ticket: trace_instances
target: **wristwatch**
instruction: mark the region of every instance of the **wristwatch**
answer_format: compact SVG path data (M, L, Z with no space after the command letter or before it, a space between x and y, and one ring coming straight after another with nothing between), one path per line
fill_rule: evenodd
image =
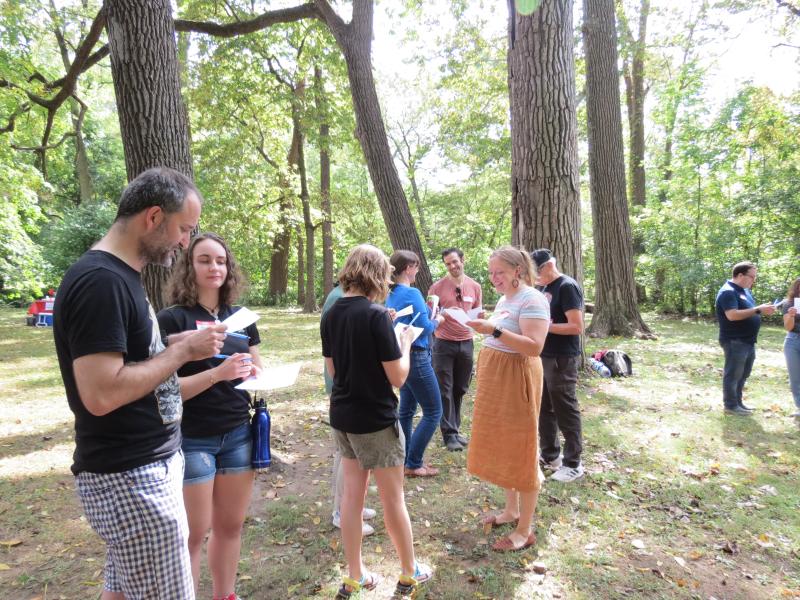
M491 335L495 338L500 338L503 332L503 329L499 327L495 327Z
M755 310L755 314L759 314L759 316L762 312L763 311L759 308L756 308Z

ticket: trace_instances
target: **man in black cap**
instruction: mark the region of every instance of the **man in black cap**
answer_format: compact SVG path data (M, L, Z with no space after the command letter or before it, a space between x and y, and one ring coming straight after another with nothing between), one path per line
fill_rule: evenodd
M537 267L536 287L544 293L550 304L551 322L541 357L544 375L544 383L539 421L540 461L543 468L554 471L550 479L562 482L571 482L583 476L584 470L581 463L582 443L582 426L580 409L576 393L577 374L582 361L580 338L584 328L582 290L576 281L558 271L555 258L549 249L542 248L532 252L531 256ZM564 437L564 450L562 459L559 438L559 429Z

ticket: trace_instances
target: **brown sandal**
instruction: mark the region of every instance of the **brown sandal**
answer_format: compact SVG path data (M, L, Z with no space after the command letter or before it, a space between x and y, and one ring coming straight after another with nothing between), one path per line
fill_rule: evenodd
M535 544L536 542L536 535L532 532L521 546L516 547L509 536L504 536L500 538L491 546L494 551L503 552L516 551L523 550Z
M406 477L430 477L435 476L439 474L440 470L429 465L422 465L421 467L414 469L409 468L405 468L404 473Z
M509 521L498 521L499 515L495 514L491 514L481 519L481 524L484 526L489 525L490 528L503 526L514 523L517 519Z

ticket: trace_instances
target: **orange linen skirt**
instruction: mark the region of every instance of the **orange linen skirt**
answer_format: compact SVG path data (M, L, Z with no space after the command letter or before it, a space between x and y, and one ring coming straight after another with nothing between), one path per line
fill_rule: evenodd
M472 428L467 458L467 471L475 476L504 488L525 492L539 491L540 486L538 460L539 451L538 428L543 379L541 360L537 357L528 357L515 353L507 353L484 346L480 351L477 369L477 389L474 404Z

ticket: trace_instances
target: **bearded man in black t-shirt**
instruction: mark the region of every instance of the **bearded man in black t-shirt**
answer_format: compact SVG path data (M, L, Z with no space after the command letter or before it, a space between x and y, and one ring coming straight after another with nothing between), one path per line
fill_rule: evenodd
M103 600L195 598L187 544L188 528L182 497L183 460L180 449L181 390L175 371L185 362L207 358L219 352L224 338L224 325L186 333L164 349L156 319L141 282L141 271L149 262L169 266L177 249L188 246L190 234L198 224L202 197L189 179L170 168L153 168L141 174L123 191L115 221L105 236L67 271L60 286L54 309L54 341L69 404L75 416L75 449L73 466L78 493L88 520L107 545Z
M583 476L584 470L581 462L582 446L582 420L576 392L578 370L582 362L580 338L584 328L583 311L584 307L582 290L576 281L558 271L555 258L549 249L544 248L532 252L531 256L537 267L537 288L544 293L550 304L551 321L544 347L541 354L544 382L539 421L540 461L543 468L555 471L549 478L565 483L573 481ZM564 449L562 458L559 437L559 431L564 435Z

